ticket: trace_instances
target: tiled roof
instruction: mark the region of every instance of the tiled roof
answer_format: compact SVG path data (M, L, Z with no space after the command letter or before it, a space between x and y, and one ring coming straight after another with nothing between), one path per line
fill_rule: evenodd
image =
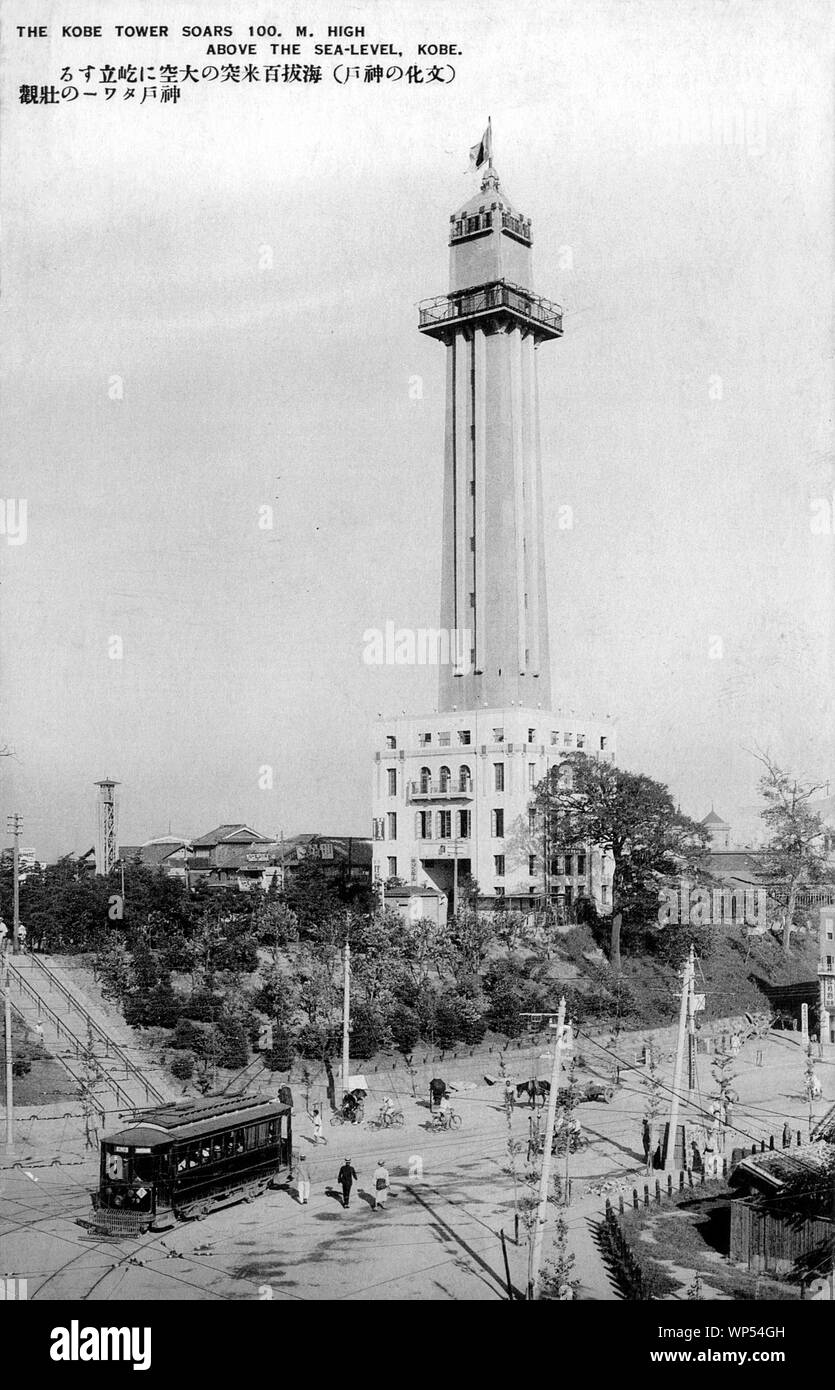
M720 826L724 828L730 828L728 823L726 822L712 810L700 823L704 826Z
M224 842L251 843L258 841L269 842L269 837L263 835L249 827L244 823L226 823L219 826L214 830L192 841L193 846L212 847Z
M139 846L119 846L119 856L127 862L138 859L143 864L150 867L154 867L162 863L172 855L182 848L185 842L180 842L152 843Z

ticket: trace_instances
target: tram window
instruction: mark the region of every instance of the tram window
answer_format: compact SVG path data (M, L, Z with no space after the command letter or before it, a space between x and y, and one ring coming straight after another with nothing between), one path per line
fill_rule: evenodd
M242 1154L245 1150L245 1132L242 1128L235 1131L235 1154Z
M266 1122L260 1122L256 1128L256 1144L259 1148L264 1146L268 1141L268 1126Z
M267 1140L270 1145L276 1142L276 1121L273 1119L268 1122L267 1129Z
M211 1148L211 1157L213 1162L221 1159L223 1155L223 1151L221 1138L219 1137L213 1141Z
M187 1149L179 1149L175 1151L175 1171L178 1173L182 1172L187 1168L188 1160Z
M251 1125L247 1127L246 1134L246 1146L248 1150L252 1150L257 1147L257 1125Z
M233 1131L228 1131L223 1137L224 1157L230 1157L234 1155L235 1149L235 1137Z
M208 1140L200 1144L200 1150L199 1155L200 1163L205 1165L211 1161L211 1152Z

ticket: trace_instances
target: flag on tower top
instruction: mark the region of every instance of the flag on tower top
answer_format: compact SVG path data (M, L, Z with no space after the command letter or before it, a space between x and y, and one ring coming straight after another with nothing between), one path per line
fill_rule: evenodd
M492 163L492 130L490 117L488 120L488 125L480 141L470 149L470 160L472 168L476 170L486 163Z

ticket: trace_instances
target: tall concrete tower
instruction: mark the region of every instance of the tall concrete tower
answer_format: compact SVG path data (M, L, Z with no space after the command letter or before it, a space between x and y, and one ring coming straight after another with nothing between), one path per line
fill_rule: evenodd
M445 489L442 555L441 628L450 633L454 660L440 667L439 710L510 706L549 707L551 699L536 349L563 334L561 307L533 294L531 222L510 204L491 162L481 181L480 191L450 218L450 293L420 306L420 330L446 345Z
M107 875L115 865L118 855L118 814L114 794L114 790L118 783L109 779L103 779L95 784L99 789L97 808L97 825L95 846L96 872L101 875Z
M439 695L437 710L382 719L375 730L372 793L373 877L385 886L386 901L413 915L440 915L461 905L461 884L477 882L480 906L498 903L523 910L560 900L568 908L581 897L591 897L603 912L611 909L611 861L596 847L579 845L551 855L531 813L531 800L541 779L575 753L609 761L615 757L615 731L608 719L552 709L537 386L538 348L563 334L561 309L532 292L531 223L507 200L492 162L487 162L478 193L450 218L450 292L421 305L419 329L446 347L446 405L443 532L441 552L441 630L449 636L438 645Z

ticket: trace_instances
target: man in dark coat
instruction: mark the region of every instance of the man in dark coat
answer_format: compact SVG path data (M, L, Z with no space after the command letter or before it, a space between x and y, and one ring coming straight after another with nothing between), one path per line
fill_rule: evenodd
M350 1202L351 1189L353 1184L357 1179L357 1175L355 1170L352 1165L351 1158L346 1156L337 1176L337 1181L342 1189L343 1199L343 1208L348 1209Z
M433 1113L436 1105L439 1105L447 1091L447 1086L445 1080L438 1078L434 1078L429 1082L430 1096L430 1113Z

